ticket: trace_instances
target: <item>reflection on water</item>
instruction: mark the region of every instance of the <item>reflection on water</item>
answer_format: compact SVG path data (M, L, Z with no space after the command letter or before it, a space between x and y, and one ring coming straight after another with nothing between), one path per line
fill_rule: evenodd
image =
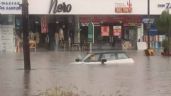
M47 52L43 53L43 52L39 53L39 52L31 54L32 65L32 69L30 72L21 70L16 70L21 68L23 68L23 64L21 60L19 61L15 61L23 56L10 56L7 61L8 54L6 57L1 55L0 62L0 85L1 85L0 89L0 93L4 94L1 96L34 96L42 92L46 91L46 89L50 89L58 87L75 93L79 93L82 96L141 96L171 96L171 64L170 57L163 57L159 55L154 56L150 57L146 57L143 52L133 52L127 52L134 59L136 63L133 65L73 65L68 63L72 62L79 54L76 52Z
M23 87L24 85L23 91L23 93L24 91L23 96L31 96L30 91L30 72L31 71L28 70L24 71L24 75L23 78L24 76L23 81Z
M147 85L146 88L146 94L149 96L170 96L171 94L171 69L170 60L169 58L165 58L165 63L164 61L161 63L157 63L161 61L156 60L158 61L157 62L153 62L153 61L154 60L149 61L150 62L152 61L152 62L153 63L146 64L146 69L145 73L146 77L146 81L145 84Z

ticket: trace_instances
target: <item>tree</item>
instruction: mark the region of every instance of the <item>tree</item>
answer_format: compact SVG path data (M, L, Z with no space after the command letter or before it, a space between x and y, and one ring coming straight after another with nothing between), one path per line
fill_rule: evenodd
M164 10L159 17L158 19L157 17L156 24L158 31L159 31L165 34L166 35L166 39L164 41L162 45L164 48L164 50L169 50L171 48L170 44L171 46L171 37L170 39L171 33L171 27L170 29L171 23L171 15L169 14L169 10Z
M161 32L165 33L167 37L168 36L171 34L169 34L170 32L171 16L171 15L170 15L168 10L164 10L161 14L160 16L156 21L157 29Z

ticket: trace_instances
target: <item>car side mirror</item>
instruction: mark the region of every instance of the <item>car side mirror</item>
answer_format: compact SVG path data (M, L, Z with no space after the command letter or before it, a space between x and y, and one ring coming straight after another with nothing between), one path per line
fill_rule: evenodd
M77 62L79 62L81 60L78 58L74 60Z
M101 62L103 64L108 61L106 59L102 59Z

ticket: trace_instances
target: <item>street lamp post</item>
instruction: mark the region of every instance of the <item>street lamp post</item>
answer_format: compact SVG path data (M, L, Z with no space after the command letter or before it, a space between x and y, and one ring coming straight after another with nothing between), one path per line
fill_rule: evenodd
M150 33L149 35L150 27L150 0L148 0L148 21L147 26L148 24L147 29L147 31L148 35L147 33L148 37L148 45L147 46L149 50L150 48Z
M150 0L148 0L147 4L148 2L148 7L147 5L148 9L147 7L148 12L148 16L147 29L147 38L148 36L147 45L147 49L145 51L146 56L153 56L154 54L154 49L151 49L150 46L150 31L149 33L151 25L152 22L150 16Z
M24 70L30 70L31 69L30 60L30 52L29 45L28 30L28 17L29 19L28 12L28 1L26 0L22 0L22 19L23 33L23 47L24 61Z

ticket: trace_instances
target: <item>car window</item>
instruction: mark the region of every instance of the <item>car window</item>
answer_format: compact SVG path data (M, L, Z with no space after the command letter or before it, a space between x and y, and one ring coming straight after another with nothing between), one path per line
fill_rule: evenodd
M118 58L116 59L127 59L129 57L124 53L118 53L117 56Z
M86 62L98 62L99 60L100 54L93 54L89 56L85 61Z
M101 58L103 59L110 60L115 60L116 58L116 57L115 53L106 53L104 54L103 54Z

